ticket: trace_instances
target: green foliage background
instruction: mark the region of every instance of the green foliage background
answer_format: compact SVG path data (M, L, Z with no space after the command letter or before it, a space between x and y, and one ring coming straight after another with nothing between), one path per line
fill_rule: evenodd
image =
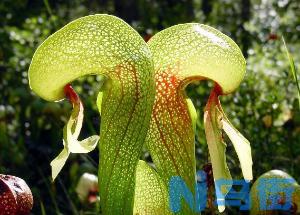
M289 65L281 38L284 36L298 71L300 63L300 5L298 0L211 0L152 0L129 0L125 1L113 0L70 0L66 1L42 0L1 0L0 5L0 173L16 175L26 180L32 190L35 200L33 214L41 214L43 210L47 214L97 214L98 205L84 205L79 203L75 190L80 175L85 172L97 173L98 151L85 155L72 155L55 183L51 183L49 162L61 151L62 128L69 116L71 107L67 102L51 103L42 100L33 94L29 88L27 77L27 70L36 47L52 33L70 21L85 15L99 13L109 13L120 17L133 26L146 39L160 30L175 24L190 22L197 22L207 24L217 28L235 40L247 58L247 76L238 91L225 98L221 98L225 111L239 130L250 140L253 149L254 169L255 177L271 169L282 169L293 176L300 183L300 118L297 100L297 89L289 69ZM75 88L82 98L85 105L85 120L81 138L98 133L100 121L95 102L100 85L99 77L88 77L74 83ZM187 93L192 99L197 109L198 114L196 142L197 162L198 170L209 160L204 134L203 122L203 110L212 83L202 82L188 86ZM229 144L228 160L235 179L241 176L236 155ZM150 155L145 151L143 158L151 163Z

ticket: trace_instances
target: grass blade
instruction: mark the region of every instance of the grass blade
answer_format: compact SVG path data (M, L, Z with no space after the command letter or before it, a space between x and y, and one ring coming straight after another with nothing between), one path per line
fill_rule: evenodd
M291 54L289 52L285 42L284 37L282 37L282 39L286 52L289 62L290 66L290 70L293 76L294 80L296 83L298 94L299 110L300 108L300 88L299 83L296 72L296 68L294 62L294 61Z

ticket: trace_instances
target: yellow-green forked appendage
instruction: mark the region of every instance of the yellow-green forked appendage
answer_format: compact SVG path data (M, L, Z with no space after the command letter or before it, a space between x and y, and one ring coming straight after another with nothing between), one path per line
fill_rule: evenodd
M147 45L135 30L119 18L107 15L93 15L78 19L70 23L52 35L42 44L37 49L32 60L29 71L30 86L37 95L49 101L57 101L65 98L64 87L81 76L94 74L106 76L107 81L103 94L101 108L101 136L99 144L100 152L99 181L102 212L106 214L132 214L135 183L135 173L139 158L147 131L155 92L154 87L153 64L150 52ZM64 138L64 146L68 149L52 162L52 169L55 177L63 165L68 155L72 150L72 144L78 136L75 128L83 115L78 110L78 106L73 104L75 110L66 126L67 132L71 138ZM76 152L87 152L87 150L77 151Z
M191 191L195 195L195 162L194 129L193 122L196 116L192 102L185 96L184 89L191 81L207 79L214 81L217 85L212 91L204 113L204 122L207 140L215 181L222 179L232 179L227 166L225 152L226 146L222 138L222 129L226 132L234 146L241 164L243 175L246 180L252 180L252 161L250 144L231 124L220 106L218 96L231 93L237 89L245 74L245 60L238 46L228 37L217 30L208 26L194 23L173 26L162 31L153 36L148 42L153 58L155 72L156 94L149 131L147 136L146 143L149 149L159 174L163 179L166 187L171 177L180 176L186 183ZM183 205L182 214L190 214L195 212L195 208L190 211L189 206ZM222 190L222 195L217 197L219 201L223 201L228 190ZM216 184L216 189L221 189L220 185ZM224 206L218 207L223 212Z

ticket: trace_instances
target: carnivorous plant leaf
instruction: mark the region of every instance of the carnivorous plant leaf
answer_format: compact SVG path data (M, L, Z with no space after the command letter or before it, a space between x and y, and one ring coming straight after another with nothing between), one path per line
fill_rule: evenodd
M205 110L205 126L215 179L231 178L226 162L225 150L226 146L222 139L222 129L226 132L236 147L241 146L244 150L237 150L245 177L252 178L251 164L245 163L251 161L251 152L247 146L248 142L232 127L220 106L218 96L233 92L239 85L245 73L245 61L238 47L231 39L220 32L208 26L193 23L174 26L160 32L150 39L147 45L134 29L118 18L107 15L92 15L75 20L52 35L37 49L29 69L30 86L36 94L49 101L58 101L67 96L73 105L72 115L64 128L63 150L51 164L53 169L53 179L59 173L70 153L87 152L93 149L98 141L98 136L92 136L82 141L78 141L83 117L83 107L78 96L71 90L69 94L64 91L71 82L84 75L96 74L105 76L105 83L98 96L97 105L102 118L99 143L100 155L99 178L102 213L107 214L132 214L133 211L144 214L147 204L150 212L168 213L166 196L169 179L173 176L179 176L184 180L191 191L195 195L195 157L194 134L197 114L192 103L184 94L185 87L192 81L206 79L213 80L216 84ZM142 161L138 162L145 138L157 170L157 172ZM184 203L182 214L193 214L194 210ZM153 207L148 206L158 199L160 204ZM246 159L240 158L243 153Z
M132 214L135 183L135 172L149 124L155 91L154 87L153 64L150 51L147 45L137 32L122 20L116 17L108 15L92 15L75 20L53 34L36 50L29 71L29 79L32 90L41 97L49 101L57 101L65 98L64 87L78 78L87 75L95 74L105 76L106 82L102 92L101 103L98 99L98 107L101 106L101 122L99 147L100 151L99 180L101 204L103 214ZM73 125L72 115L64 132L65 151L51 164L56 166L57 172L64 162L71 148L67 151L68 146L72 141L68 141L78 134L70 129ZM96 138L85 140L95 144ZM78 146L87 144L82 142ZM75 117L75 121L80 119Z
M150 215L154 215L158 214L165 215L172 214L169 209L168 192L163 182L157 172L144 161L139 161L137 169L135 197L134 204L134 214Z
M192 122L191 104L188 104L184 92L185 87L192 81L208 79L214 81L219 87L219 95L223 95L231 93L238 87L244 76L245 72L245 60L238 46L228 37L217 30L208 26L194 23L173 26L162 31L153 36L148 42L151 51L153 55L156 85L156 96L150 126L150 130L147 136L146 142L159 173L163 179L166 185L172 176L181 176L188 186L194 193L195 171L194 132ZM222 178L231 178L230 174L226 164L225 155L226 146L221 139L221 132L222 126L217 118L224 114L216 112L214 105L206 107L205 118L206 118L205 125L215 180ZM235 134L230 133L232 140ZM189 212L184 209L183 213L191 213ZM249 157L251 152L247 151ZM252 172L252 169L245 170Z

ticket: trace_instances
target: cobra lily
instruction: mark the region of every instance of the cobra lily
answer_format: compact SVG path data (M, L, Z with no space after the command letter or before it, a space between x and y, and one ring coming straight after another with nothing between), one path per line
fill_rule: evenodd
M52 35L37 48L29 69L29 76L30 86L35 93L44 99L50 101L58 101L66 97L73 103L73 112L64 129L64 150L52 163L52 174L54 179L57 175L70 153L85 153L93 149L96 145L98 138L93 136L83 142L77 141L82 121L83 109L79 98L68 85L73 81L82 76L94 74L101 75L106 78L106 82L98 101L102 118L100 131L101 137L99 141L100 156L99 175L99 186L103 214L132 214L135 183L135 173L139 158L147 131L155 92L154 88L153 67L151 55L147 45L135 30L119 18L107 15L93 15L78 19L70 23Z
M156 85L156 96L149 130L146 141L159 174L167 185L172 176L181 176L187 184L190 190L195 194L194 186L195 182L195 159L194 132L196 112L191 100L186 97L184 89L190 82L202 80L212 80L216 85L212 91L204 112L204 123L207 140L215 181L222 179L232 179L227 165L225 153L226 147L222 137L223 129L232 142L239 158L245 180L252 180L252 161L250 144L231 124L222 109L218 97L231 93L238 87L245 74L245 60L238 46L228 37L217 30L208 26L194 23L173 26L158 33L149 40L148 44L153 55ZM220 204L228 191L221 189L221 185L216 183L216 189L221 191L217 197ZM219 210L223 211L224 207L220 205ZM187 210L185 205L182 210Z
M186 24L174 26L157 34L146 44L136 31L120 19L107 15L94 15L75 20L52 35L37 49L29 69L29 79L32 90L41 97L49 101L57 101L67 97L73 105L73 112L65 127L63 140L64 148L60 155L52 161L52 175L55 179L70 153L86 153L92 150L97 144L99 137L95 135L82 141L78 141L83 115L83 106L78 96L69 84L79 77L94 74L105 76L105 84L97 99L97 104L102 117L99 145L100 152L99 183L102 210L104 214L169 214L168 201L168 182L172 176L180 176L186 181L189 188L195 195L195 177L194 126L196 117L194 105L184 94L184 89L191 81L207 79L213 80L216 84L205 110L205 125L207 138L215 179L230 179L230 174L226 164L225 151L221 130L225 131L235 146L245 178L252 179L252 163L250 145L231 124L222 110L218 97L232 92L237 88L245 73L245 61L237 45L229 38L215 29L200 24ZM145 141L156 166L157 171L138 159ZM194 212L186 204L183 208L183 214L190 214ZM227 192L222 192L221 200Z

